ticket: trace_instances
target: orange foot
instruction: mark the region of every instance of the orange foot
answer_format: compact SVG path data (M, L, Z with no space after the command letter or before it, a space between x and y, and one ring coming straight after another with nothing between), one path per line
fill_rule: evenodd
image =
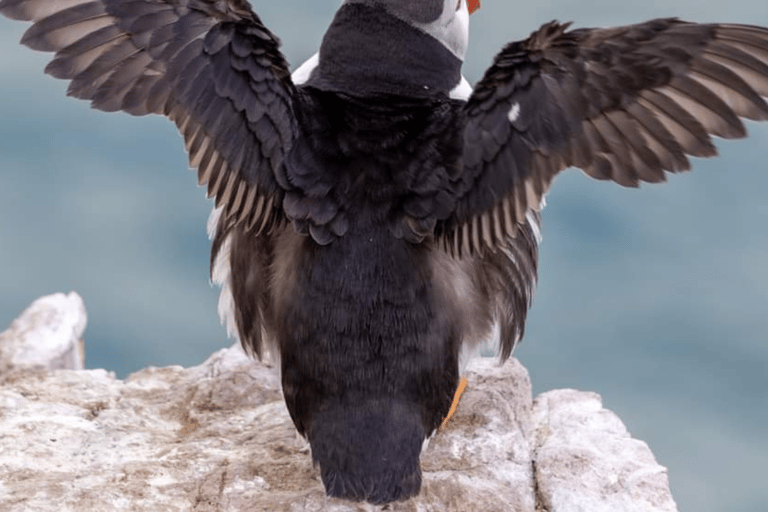
M466 387L467 381L465 377L462 377L459 385L456 391L449 411L438 430L442 430L448 421L452 416L455 412L458 405L461 397Z

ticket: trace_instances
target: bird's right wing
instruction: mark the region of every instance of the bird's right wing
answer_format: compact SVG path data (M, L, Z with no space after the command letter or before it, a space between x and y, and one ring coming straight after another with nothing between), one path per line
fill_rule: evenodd
M526 216L539 207L556 174L573 165L594 178L611 180L625 186L665 180L665 172L686 171L690 165L687 156L706 157L717 154L710 137L739 138L747 133L739 117L768 121L768 105L762 97L768 96L768 28L743 25L689 23L675 19L659 19L635 25L604 29L567 30L569 24L547 23L525 40L508 44L498 55L467 101L463 168L457 180L458 207L437 235L445 250L454 255L506 248L526 223Z
M104 111L124 111L134 115L161 114L173 121L183 136L192 167L198 170L198 178L231 224L241 224L258 234L282 218L282 199L288 184L284 161L298 131L293 110L294 87L277 38L268 31L245 0L0 0L0 12L6 17L34 22L21 41L34 50L56 52L45 71L57 78L71 80L67 95L91 101L92 107Z
M437 245L455 258L480 258L495 284L501 330L501 359L508 357L522 334L536 279L538 209L556 174L569 167L577 167L594 178L611 180L625 186L665 180L665 173L689 169L688 155L705 157L717 154L710 135L728 138L743 137L746 131L739 117L768 121L768 106L761 96L768 96L768 28L740 25L706 25L661 18L635 25L605 29L568 30L568 24L547 23L525 40L506 45L476 87L465 106L463 166L452 181L452 193L458 204L449 217L436 225Z

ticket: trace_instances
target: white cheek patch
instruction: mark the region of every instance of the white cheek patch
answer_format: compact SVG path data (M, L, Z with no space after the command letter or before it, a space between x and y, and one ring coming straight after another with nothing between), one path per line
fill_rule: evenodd
M469 15L466 3L464 1L460 10L456 11L450 21L446 28L447 35L446 40L448 47L454 54L458 58L463 61L465 57L468 46L469 30Z
M512 106L508 114L508 118L510 122L514 123L519 117L520 116L521 108L519 102L515 102Z
M413 23L411 24L429 34L439 41L459 59L463 62L467 51L469 35L469 14L466 2L463 2L459 10L455 10L456 0L445 0L443 13L439 19L431 23Z

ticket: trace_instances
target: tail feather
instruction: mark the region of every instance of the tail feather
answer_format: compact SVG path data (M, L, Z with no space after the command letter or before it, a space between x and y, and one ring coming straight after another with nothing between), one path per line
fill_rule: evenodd
M421 486L421 472L419 464L419 455L426 435L421 414L416 407L393 398L367 399L359 403L348 397L322 408L314 415L308 434L312 450L313 461L320 466L322 479L329 496L378 504L401 501L418 494Z

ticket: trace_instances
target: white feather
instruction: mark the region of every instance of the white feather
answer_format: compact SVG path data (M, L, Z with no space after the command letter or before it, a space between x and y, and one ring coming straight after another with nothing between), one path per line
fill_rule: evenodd
M218 285L221 289L218 304L218 311L220 319L226 330L228 337L239 342L239 338L237 330L235 318L234 299L232 294L231 275L230 257L231 243L231 235L228 235L221 246L213 264L211 279L212 284ZM220 207L212 210L207 223L207 231L209 238L213 239L216 235L219 220L224 208Z
M316 53L294 71L291 76L292 80L295 85L300 85L307 82L312 72L319 64L319 52Z
M539 224L533 215L533 211L529 208L526 212L526 219L534 234L537 245L541 243L542 239L541 231ZM543 198L541 206L543 209Z
M231 279L230 254L231 246L231 235L228 235L221 246L213 264L212 279L213 284L219 285L221 288L218 305L218 311L220 319L226 330L228 337L234 340L239 341L238 333L235 318L234 299L232 294Z
M451 99L455 99L467 101L472 93L472 88L466 78L462 74L459 84L450 91L449 96Z
M207 232L208 238L212 240L215 236L217 231L217 227L224 207L223 206L218 208L214 207L211 212L211 213L207 222Z
M500 342L501 326L499 321L495 320L490 331L487 334L479 343L463 343L459 357L459 374L463 376L470 360L482 356L483 352L491 352L494 354L498 354L501 346ZM518 340L515 343L516 346Z
M512 106L508 114L508 118L510 122L514 123L519 117L521 109L520 104L516 101Z

